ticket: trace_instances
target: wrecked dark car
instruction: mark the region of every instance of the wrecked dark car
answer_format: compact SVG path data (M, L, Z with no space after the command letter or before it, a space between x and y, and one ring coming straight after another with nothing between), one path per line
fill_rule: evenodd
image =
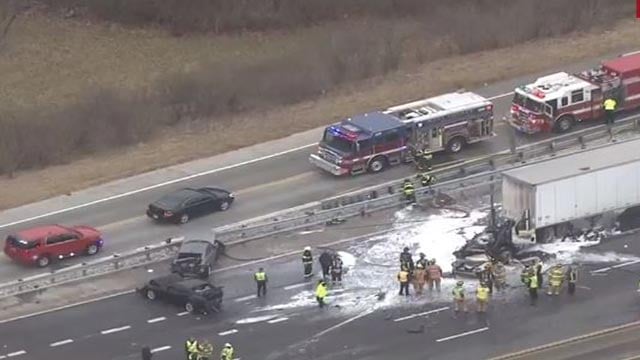
M197 277L203 279L207 279L211 276L215 262L224 251L224 244L218 241L213 242L205 240L185 240L182 244L176 256L171 264L171 272L178 274L184 277Z
M213 312L219 312L221 308L223 295L222 287L215 286L206 280L184 278L176 273L164 276L152 279L146 283L143 287L136 289L140 294L149 300L154 301L158 300L180 306L190 313L198 313L207 314Z

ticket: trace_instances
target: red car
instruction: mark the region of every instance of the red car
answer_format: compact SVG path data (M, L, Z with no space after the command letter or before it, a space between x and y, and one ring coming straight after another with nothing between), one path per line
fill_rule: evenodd
M47 225L18 232L17 234L9 235L5 242L4 253L9 257L15 261L29 265L36 265L39 267L46 267L54 260L58 260L69 257L73 257L81 254L90 255L94 255L99 252L103 245L102 235L97 229L86 226L81 226L67 227L59 225Z

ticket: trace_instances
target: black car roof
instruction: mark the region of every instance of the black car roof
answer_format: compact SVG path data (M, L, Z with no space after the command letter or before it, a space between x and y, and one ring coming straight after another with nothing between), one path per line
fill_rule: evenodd
M152 281L164 286L168 286L177 283L181 282L184 278L178 274L170 274L168 275L167 275L151 279L150 282Z
M207 285L212 286L207 281L199 279L191 278L187 278L189 279L185 279L178 284L189 289L192 289L206 284Z
M185 188L166 194L154 203L166 208L173 208L182 204L186 200L204 195L203 193L195 189L188 188Z

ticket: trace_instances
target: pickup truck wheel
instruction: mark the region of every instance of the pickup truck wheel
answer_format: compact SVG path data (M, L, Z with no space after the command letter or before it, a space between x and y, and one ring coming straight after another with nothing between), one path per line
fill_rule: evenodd
M449 141L446 148L447 152L452 153L450 154L455 154L459 152L464 148L465 142L464 138L457 136L450 140Z
M48 255L44 255L40 257L39 257L36 262L37 266L42 268L47 267L50 263L50 259Z
M368 167L369 171L373 173L377 173L382 171L386 168L387 164L387 160L386 158L382 156L377 156L379 157L376 157L370 162Z
M86 251L87 255L94 255L98 253L99 251L99 246L96 244L91 244L87 247Z
M187 302L185 305L185 310L190 313L193 313L195 309L193 304L191 302Z
M224 202L220 203L219 208L220 211L225 211L229 209L230 205L230 203L226 201L222 201Z
M573 127L574 121L574 119L570 116L562 116L557 120L555 125L557 132L562 133L569 131Z
M153 290L147 289L145 293L146 298L150 300L155 300L156 298L156 294Z
M180 224L186 224L189 220L189 215L187 214L183 214L180 218L179 220Z

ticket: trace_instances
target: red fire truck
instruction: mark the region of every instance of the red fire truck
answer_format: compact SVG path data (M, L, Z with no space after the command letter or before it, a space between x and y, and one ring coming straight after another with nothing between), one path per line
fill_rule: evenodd
M310 162L320 168L338 176L347 174L354 175L366 172L378 173L391 165L411 161L413 152L419 150L426 154L436 153L445 150L451 153L458 153L467 144L477 142L495 135L493 131L493 104L485 98L472 92L456 92L393 107L386 110L358 115L327 127L319 144L317 153L310 155Z
M518 131L529 134L552 131L563 132L570 130L575 123L587 120L602 118L604 114L602 104L606 98L613 97L617 102L619 111L632 109L640 107L640 54L628 54L615 59L603 62L599 67L573 75L565 72L561 72L538 78L534 83L515 88L509 123Z

